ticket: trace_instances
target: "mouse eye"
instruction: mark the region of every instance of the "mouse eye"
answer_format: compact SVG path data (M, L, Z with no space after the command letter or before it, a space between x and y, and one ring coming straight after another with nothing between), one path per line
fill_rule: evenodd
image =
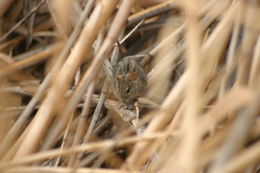
M131 90L131 89L128 85L126 88L126 93L129 94Z

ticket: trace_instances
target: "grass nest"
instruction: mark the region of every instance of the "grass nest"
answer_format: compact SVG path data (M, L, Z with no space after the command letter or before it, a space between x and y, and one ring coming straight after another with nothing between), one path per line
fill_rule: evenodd
M19 1L9 0L1 0L0 5L0 133L0 170L7 173L34 172L62 172L107 173L133 172L228 173L256 173L260 171L260 39L259 31L260 5L257 0L209 0L191 1L165 0L98 0L76 0L72 1L48 0L23 0ZM120 84L125 95L115 89L122 76L116 76L115 70L120 62L127 58L141 69L124 72L127 80ZM132 65L126 65L125 69L131 69ZM137 82L128 86L131 81ZM132 101L126 103L127 98Z

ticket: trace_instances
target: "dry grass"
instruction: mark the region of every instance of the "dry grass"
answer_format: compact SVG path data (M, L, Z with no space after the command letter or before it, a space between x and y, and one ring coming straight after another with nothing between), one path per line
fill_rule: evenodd
M62 1L56 0L26 1L1 0L0 5L0 66L0 172L85 172L104 173L129 172L232 173L256 173L260 171L260 32L260 5L258 1L234 0L203 0L199 1L187 0L142 0L138 1L130 0L76 0ZM111 77L114 65L125 56L132 56L142 64L147 74L148 84L146 91L142 97L138 99L135 110L127 110L113 92Z

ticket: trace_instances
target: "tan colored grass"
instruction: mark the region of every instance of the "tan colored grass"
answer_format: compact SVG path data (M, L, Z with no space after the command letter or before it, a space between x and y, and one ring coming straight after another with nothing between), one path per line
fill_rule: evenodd
M23 172L157 172L205 173L259 172L260 160L260 121L259 117L260 109L260 77L260 29L257 16L260 16L260 7L258 1L194 0L163 0L149 1L119 0L32 1L24 1L17 3L11 0L3 0L0 4L0 22L2 26L0 32L0 172L18 173ZM148 84L145 93L139 98L134 111L126 109L114 93L112 85L113 66L126 55L130 55L142 63L148 78Z

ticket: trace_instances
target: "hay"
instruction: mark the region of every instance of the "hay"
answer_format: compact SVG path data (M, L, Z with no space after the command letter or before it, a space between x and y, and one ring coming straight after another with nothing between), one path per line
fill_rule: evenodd
M65 1L54 0L30 1L2 0L0 4L1 29L0 36L0 172L144 172L194 172L217 173L240 172L259 172L260 160L260 91L260 26L258 20L260 16L260 6L257 1L227 0L186 1L166 0L135 0ZM134 105L134 109L127 108L118 96L113 90L112 84L113 66L125 56L130 56L142 65L147 75L148 81L146 90Z

